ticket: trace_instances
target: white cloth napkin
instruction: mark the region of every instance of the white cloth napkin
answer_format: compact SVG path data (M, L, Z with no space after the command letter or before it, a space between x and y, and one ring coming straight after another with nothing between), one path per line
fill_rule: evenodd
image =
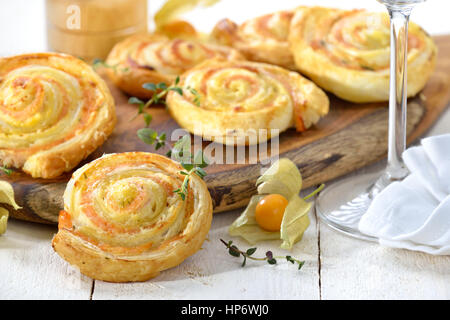
M423 139L420 146L408 148L403 154L404 161L411 174L401 182L394 182L384 189L373 201L367 212L360 220L359 227L361 232L378 238L380 244L392 247L415 250L437 255L450 255L450 134L446 134Z

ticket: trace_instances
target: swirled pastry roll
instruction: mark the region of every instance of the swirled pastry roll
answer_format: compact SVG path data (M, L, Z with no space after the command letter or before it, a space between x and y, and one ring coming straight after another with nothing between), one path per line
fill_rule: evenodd
M105 155L75 171L64 192L64 211L60 212L58 230L52 242L54 250L65 260L79 268L82 273L92 278L112 282L144 281L156 276L162 271L175 266L199 250L209 231L212 218L212 201L205 182L195 174L190 177L187 197L183 200L174 190L179 189L185 176L179 174L183 169L179 164L161 155L139 152Z
M385 101L389 99L390 26L388 15L383 13L373 13L362 10L343 10L319 7L304 8L297 9L292 21L289 39L298 69L320 86L343 99L355 102L368 102ZM408 62L408 96L414 96L424 87L434 68L436 57L436 47L432 39L416 24L410 23L409 27L408 48L407 58Z
M2 165L20 168L34 177L53 178L73 168L106 140L107 136L113 131L116 121L114 101L105 83L90 66L79 59L67 55L52 53L38 53L4 58L0 59L0 161Z
M168 84L172 83L176 76L191 68L204 60L218 57L228 59L241 59L243 58L238 51L228 47L202 43L194 41L179 39L175 39L171 40L163 35L152 35L141 35L130 37L119 43L111 51L106 61L110 65L115 67L108 70L108 74L115 84L124 91L129 94L142 98L150 98L153 93L141 87L145 83L157 83L164 82Z
M241 52L248 59L253 61L264 62L281 66L288 69L296 69L293 57L289 47L288 36L293 12L289 11L280 11L248 20L239 25L228 19L224 19L218 22L214 28L211 34L212 39L221 44L233 47Z
M182 97L178 92L170 92L166 99L169 110L174 119L184 128L193 133L202 136L206 139L230 145L245 145L259 143L291 127L295 127L300 132L305 130L327 113L329 108L329 102L325 93L313 83L300 75L277 66L262 63L243 61L230 61L208 60L188 71L181 76L180 87L195 89L196 95L186 89ZM268 136L260 135L261 131L266 131ZM271 133L271 129L275 129L276 133Z

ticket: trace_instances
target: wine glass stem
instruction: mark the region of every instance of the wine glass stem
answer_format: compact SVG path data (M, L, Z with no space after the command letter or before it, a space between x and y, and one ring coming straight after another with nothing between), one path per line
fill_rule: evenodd
M389 127L388 150L388 162L386 172L389 180L393 181L402 179L409 173L402 160L402 154L406 146L406 122L407 100L407 55L408 23L411 10L411 6L391 6L387 5L391 21L390 62L390 84L389 107Z

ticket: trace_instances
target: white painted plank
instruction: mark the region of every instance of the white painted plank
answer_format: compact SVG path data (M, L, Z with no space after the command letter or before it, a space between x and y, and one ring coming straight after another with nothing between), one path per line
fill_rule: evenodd
M164 272L158 277L145 283L129 284L114 284L96 281L93 299L259 299L319 299L318 254L316 224L313 219L301 242L297 244L292 252L279 249L279 243L272 241L261 243L254 256L263 256L267 250L272 250L275 255L291 255L307 261L300 272L295 266L280 259L278 265L269 265L263 262L248 261L246 267L242 268L240 264L241 260L229 255L225 247L218 239L222 238L226 240L232 239L241 249L252 247L245 242L227 235L227 228L238 215L238 212L218 213L214 218L208 239L203 245L203 249L177 267Z
M422 253L399 249L386 248L374 243L352 239L333 230L321 224L320 229L321 261L321 291L322 299L450 299L450 256L433 256Z
M139 284L112 284L96 281L94 299L122 298L127 299L156 299L173 298L212 299L217 298L230 299L275 299L279 298L306 299L319 299L317 252L317 237L314 222L292 254L308 260L300 273L294 267L286 264L274 266L264 265L250 261L247 267L241 268L238 260L229 256L217 239L226 236L226 228L236 216L235 212L215 216L209 242L205 242L204 249L178 267L164 273L155 280ZM343 298L367 299L372 298L449 298L449 257L433 257L420 253L383 248L378 245L347 238L321 225L321 269L322 297L326 299ZM92 281L82 276L56 255L51 248L50 241L56 228L11 221L6 235L0 238L0 299L48 299L52 298L67 299L89 299ZM28 0L8 2L8 8L2 6L0 24L8 27L0 28L0 34L10 46L0 48L3 55L45 48L42 9L43 0L36 1L39 10L24 10L23 6L29 6ZM209 10L205 21L205 10L200 13L193 12L190 17L205 24L199 28L208 29L220 18L227 16L241 20L249 16L272 10L269 5L279 8L287 8L307 3L309 1L293 0L267 1L263 3L259 0L257 4L248 3L249 10L244 9L237 12L241 17L220 8L213 14ZM434 0L421 5L420 10L413 11L413 19L422 25L432 34L450 32L449 25L442 23L448 10L441 9L450 4L445 0ZM21 14L22 29L28 35L26 43L17 43L18 35L9 28L17 17L18 9ZM450 125L450 111L444 118L429 134L448 132ZM334 0L323 0L314 2L323 5L338 5ZM339 6L354 6L354 0L341 0ZM275 248L274 244L267 244L258 250L260 254L269 248ZM373 0L366 4L374 7L378 3ZM155 0L149 5L152 9L159 0ZM241 246L248 246L243 242L235 241ZM195 19L197 13L201 15L201 19Z
M450 256L434 256L423 253L399 249L394 249L383 247L375 243L361 241L342 235L320 222L321 274L321 294L323 299L450 299ZM432 129L428 132L426 136L450 133L450 110L447 110ZM381 173L384 167L384 161L373 166L366 168L360 171L371 171L377 170Z
M56 231L55 227L34 224L10 219L6 233L0 237L0 299L89 299L93 281L83 276L60 258L53 250L51 246L51 239Z

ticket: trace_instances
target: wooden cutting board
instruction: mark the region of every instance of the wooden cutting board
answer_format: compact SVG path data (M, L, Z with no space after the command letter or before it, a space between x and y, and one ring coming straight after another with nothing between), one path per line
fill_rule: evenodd
M338 99L330 94L330 113L314 127L303 133L297 133L293 129L281 134L279 141L279 156L288 158L295 162L303 175L305 188L325 182L372 163L385 157L387 152L387 134L388 112L387 103L367 104L354 104ZM439 50L436 70L421 93L408 101L408 143L412 142L424 134L446 108L450 101L450 35L435 37ZM67 174L60 178L51 180L33 179L22 172L16 172L9 176L3 174L0 178L9 181L14 187L17 203L24 208L18 211L10 210L12 216L19 219L43 223L56 223L58 214L63 207L62 195L71 173ZM264 166L246 154L246 164L215 164L205 168L208 174L205 178L213 200L215 213L245 206L250 198L256 191L255 182ZM118 123L113 134L106 143L84 161L80 166L106 153L133 151L143 151L154 152L153 147L145 144L137 138L136 131L144 126L142 118L131 120L136 112L136 106L127 104L128 97L108 82L117 105ZM174 130L180 128L163 107L155 107L150 112L153 117L151 127L160 132L166 132L169 137ZM163 149L158 153L165 154L167 150ZM204 143L205 148L209 143Z

